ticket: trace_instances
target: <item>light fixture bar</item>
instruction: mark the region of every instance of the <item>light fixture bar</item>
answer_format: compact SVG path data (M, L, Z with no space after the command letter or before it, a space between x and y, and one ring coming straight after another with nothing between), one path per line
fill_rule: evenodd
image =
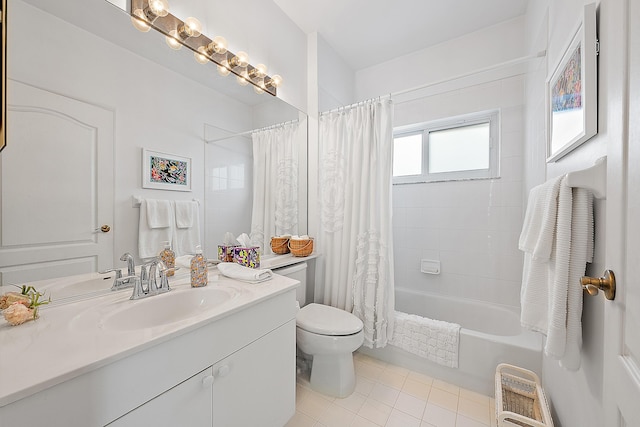
M140 15L135 12L141 10L149 10L149 0L131 0L131 4L130 13L133 19L138 20L166 36L174 38L177 42L198 54L206 58L218 66L226 68L232 73L250 83L261 91L277 96L277 84L272 84L280 80L279 76L272 76L265 75L258 69L250 64L243 66L242 61L234 60L237 55L228 50L224 53L209 52L207 47L214 41L203 34L200 34L196 37L188 37L184 38L175 36L176 32L185 27L185 22L168 12L165 16L157 16L152 21L144 19L145 14ZM239 65L228 65L239 63Z

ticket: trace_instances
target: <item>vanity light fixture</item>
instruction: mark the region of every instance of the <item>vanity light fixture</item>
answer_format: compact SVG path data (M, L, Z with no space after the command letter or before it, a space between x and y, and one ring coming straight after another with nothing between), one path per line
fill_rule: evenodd
M238 83L242 85L252 84L256 93L266 93L277 96L277 87L282 83L282 79L279 75L267 76L267 67L263 64L259 64L254 67L249 62L249 57L247 53L242 51L235 53L228 51L226 39L220 36L210 39L202 33L202 24L195 18L189 17L183 21L170 13L167 0L130 0L131 21L134 27L140 31L147 32L152 28L165 35L166 42L171 49L178 50L184 46L193 51L196 61L202 64L212 62L217 65L218 73L224 77L231 73L235 74Z

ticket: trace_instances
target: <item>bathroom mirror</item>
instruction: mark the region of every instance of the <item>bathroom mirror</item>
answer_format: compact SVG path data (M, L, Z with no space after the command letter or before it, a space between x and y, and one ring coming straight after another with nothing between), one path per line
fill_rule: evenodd
M70 102L78 101L91 104L111 117L112 124L105 127L113 133L113 148L102 155L80 146L73 150L64 151L61 146L50 147L59 171L66 170L86 154L93 165L108 165L112 170L113 176L98 175L111 198L111 220L93 220L83 236L64 235L65 224L56 223L37 229L25 224L19 210L8 215L9 199L25 188L22 182L2 181L2 230L0 252L0 284L18 283L124 266L118 257L125 252L136 253L139 210L132 206L132 196L155 198L176 198L175 193L141 189L141 148L148 148L192 158L193 163L195 190L178 196L184 199L196 198L205 205L219 205L217 200L210 201L210 171L205 163L205 128L216 129L215 143L234 150L233 138L238 135L245 140L251 130L294 120L305 120L306 115L277 97L254 93L252 87L237 85L236 80L218 76L214 64L202 65L194 61L193 54L185 49L173 51L166 46L163 35L154 32L142 33L134 29L127 13L105 0L52 1L48 0L13 0L9 12L10 31L19 26L21 43L29 39L27 46L39 46L39 49L24 49L24 43L12 48L10 36L8 42L9 83L22 85L62 96ZM72 261L59 261L56 254L27 264L12 255L4 256L14 248L23 251L48 232L59 233L41 245L47 250L57 247L57 242L111 240L110 265L101 266L93 257L70 248L67 257ZM224 229L224 219L246 215L247 205L237 204L238 211L232 211L229 204L225 216L201 218L201 226L205 231L211 228L211 220ZM19 147L12 148L11 140L3 154L3 177L9 173L9 165ZM211 238L203 242L208 257L214 257L218 242ZM232 165L235 159L220 152L215 155L216 165ZM75 194L71 194L73 209L66 209L72 214L82 203ZM46 209L33 208L44 215L57 206L53 200ZM111 224L111 231L105 234L100 231L102 224ZM78 171L72 169L69 181L74 181ZM47 175L35 184L51 182ZM8 91L8 104L16 93ZM193 102L196 106L184 105L184 100ZM28 160L31 152L25 152L22 158ZM188 123L188 129L182 129L182 122ZM12 12L23 15L12 18ZM6 126L11 129L11 117ZM55 190L68 184L61 183ZM186 88L188 93L179 93ZM229 197L234 197L230 188Z
M1 8L0 13L0 29L2 41L0 56L1 90L0 98L0 153L6 145L5 131L6 117L6 46L7 42L6 37L6 0L1 0L0 5Z

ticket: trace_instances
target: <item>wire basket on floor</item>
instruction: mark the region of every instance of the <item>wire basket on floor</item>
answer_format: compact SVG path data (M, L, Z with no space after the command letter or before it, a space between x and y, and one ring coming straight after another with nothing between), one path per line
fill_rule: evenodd
M495 386L496 418L499 427L515 426L526 427L553 427L553 421L550 415L549 406L547 401L538 376L533 372L516 366L502 363L496 368Z
M272 237L270 243L271 249L274 254L280 254L278 255L286 254L290 252L288 245L289 241L289 237Z
M313 251L313 237L308 239L295 239L289 240L288 246L292 254L297 257L305 257L310 255Z

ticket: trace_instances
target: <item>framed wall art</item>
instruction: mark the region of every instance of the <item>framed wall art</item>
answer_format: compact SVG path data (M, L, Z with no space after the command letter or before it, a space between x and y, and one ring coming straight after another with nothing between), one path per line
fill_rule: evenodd
M143 188L182 191L191 191L191 159L185 157L143 149L142 152L142 172L143 170L142 184Z
M546 81L546 113L547 143L547 162L556 161L592 137L597 133L597 63L598 43L596 33L596 3L585 6L581 20L561 58Z

